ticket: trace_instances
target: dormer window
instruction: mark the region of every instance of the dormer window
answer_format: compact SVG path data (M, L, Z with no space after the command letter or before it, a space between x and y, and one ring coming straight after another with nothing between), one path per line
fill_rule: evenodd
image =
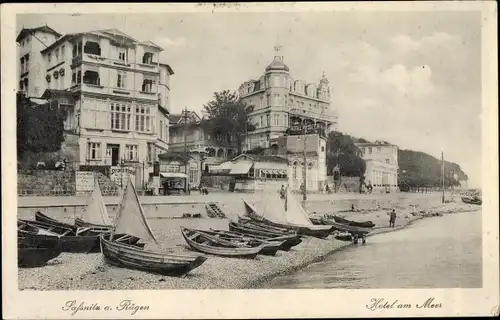
M142 63L147 64L153 64L153 53L149 52L145 52L143 56Z

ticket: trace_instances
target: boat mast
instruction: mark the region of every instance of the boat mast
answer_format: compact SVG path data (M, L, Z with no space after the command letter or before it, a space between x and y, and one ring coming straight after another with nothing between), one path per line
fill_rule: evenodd
M442 166L441 170L442 180L442 203L445 203L445 189L444 172L444 155L443 150L441 154Z

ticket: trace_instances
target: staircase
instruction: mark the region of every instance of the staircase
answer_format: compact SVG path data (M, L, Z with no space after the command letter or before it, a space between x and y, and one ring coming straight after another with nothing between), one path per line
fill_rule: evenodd
M120 186L118 185L103 174L99 172L97 172L97 179L103 196L119 196Z
M207 211L208 216L212 218L225 218L226 216L225 214L216 203L212 202L211 202L207 204L206 203L205 207Z

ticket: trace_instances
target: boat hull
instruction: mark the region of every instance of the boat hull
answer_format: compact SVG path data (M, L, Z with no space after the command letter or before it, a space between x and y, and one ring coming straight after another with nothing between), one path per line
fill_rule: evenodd
M334 221L338 223L345 224L352 226L364 228L372 228L376 225L373 222L369 221L361 221L361 222L349 220L342 217L333 215L333 217Z
M284 240L285 242L280 246L279 250L288 251L293 247L301 243L302 241L299 236L293 235L278 235L260 230L252 229L236 223L230 223L229 228L230 232L243 235L243 236L252 237L268 241L279 241Z
M181 228L181 232L184 238L190 247L200 252L208 254L221 256L226 257L239 258L243 258L252 259L256 257L263 248L263 246L253 247L223 247L197 242L203 240L203 235L193 230L185 228Z
M482 205L482 200L477 198L462 197L462 202L469 204L480 205Z
M37 248L52 248L56 247L60 244L58 236L44 235L28 231L18 230L18 243L24 247Z
M61 222L46 215L40 212L36 212L35 215L35 220L41 222L55 226L66 229L70 229L71 230L76 231L76 227L70 224Z
M41 267L45 265L49 261L57 257L62 253L60 245L57 245L53 247L33 247L27 246L25 241L22 237L18 239L18 267L25 268Z
M192 270L200 266L205 262L207 258L203 256L174 255L157 252L143 250L139 248L107 240L101 235L101 250L106 262L111 265L123 268L132 269L168 276L184 276Z
M369 229L353 226L352 226L345 224L338 223L329 219L325 218L322 218L323 223L326 225L331 225L333 229L339 231L352 233L353 234L364 235L368 234L371 230Z

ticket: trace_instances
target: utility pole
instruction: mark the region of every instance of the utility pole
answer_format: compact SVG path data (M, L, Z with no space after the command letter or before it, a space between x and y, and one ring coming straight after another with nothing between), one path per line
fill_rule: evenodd
M304 206L307 199L307 167L306 148L306 142L307 136L306 127L303 123L304 148L303 146L303 164L304 162L303 169L303 196Z
M445 203L445 189L444 172L444 155L443 150L441 154L442 166L442 171L441 169L442 177L442 203Z
M184 126L184 130L183 134L184 138L184 147L185 167L185 172L186 176L185 185L186 192L187 194L188 188L188 179L187 164L188 166L187 159L187 138L188 118L188 113L187 108L186 106L183 112Z

